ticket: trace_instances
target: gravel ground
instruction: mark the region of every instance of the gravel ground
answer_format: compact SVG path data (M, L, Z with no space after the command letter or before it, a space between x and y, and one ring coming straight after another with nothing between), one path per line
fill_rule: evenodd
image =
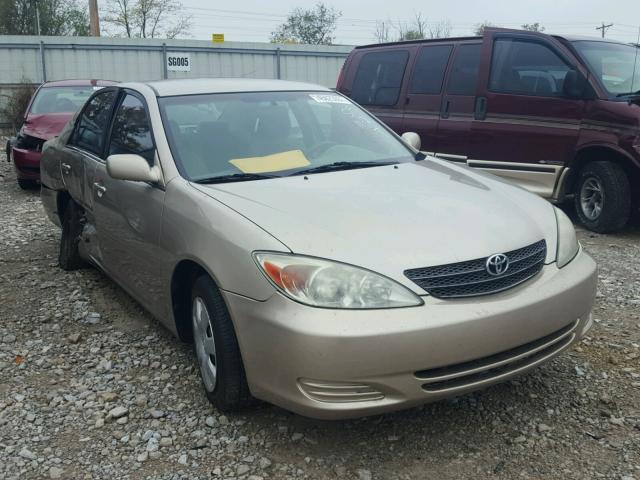
M11 165L1 156L0 169L0 478L173 479L233 478L250 480L319 478L368 479L487 478L640 479L640 230L637 226L612 237L579 231L580 240L601 266L596 312L597 325L579 347L520 379L473 394L406 411L352 421L325 422L306 419L265 404L236 416L223 416L208 403L202 392L191 349L174 338L107 277L92 268L67 274L56 266L59 230L45 218L37 191L22 191L17 186Z

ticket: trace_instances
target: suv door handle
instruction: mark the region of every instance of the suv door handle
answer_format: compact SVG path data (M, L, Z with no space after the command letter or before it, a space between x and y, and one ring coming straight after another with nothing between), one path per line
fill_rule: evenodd
M65 174L70 174L72 169L70 164L62 163L61 166L62 172Z
M445 101L441 110L441 118L449 118L449 113L451 102L449 99L445 100Z
M475 103L474 118L477 120L485 120L487 116L487 97L477 97Z
M107 189L105 186L98 182L96 182L93 184L95 191L96 189L97 196L101 198L105 193L106 193Z

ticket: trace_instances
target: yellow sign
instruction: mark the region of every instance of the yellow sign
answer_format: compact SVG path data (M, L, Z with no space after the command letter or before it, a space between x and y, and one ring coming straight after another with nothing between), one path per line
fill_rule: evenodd
M229 162L244 173L260 173L281 171L310 165L310 163L301 150L292 150L284 152L269 155L260 157L254 157L235 159L230 160Z
M224 43L224 34L218 34L214 33L213 35L212 33L212 43Z

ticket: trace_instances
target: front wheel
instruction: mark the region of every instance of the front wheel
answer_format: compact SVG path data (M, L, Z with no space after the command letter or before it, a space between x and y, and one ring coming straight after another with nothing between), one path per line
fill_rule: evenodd
M626 225L630 217L631 205L631 198L629 178L621 167L613 162L603 161L591 162L583 167L578 176L575 191L574 201L577 214L582 224L590 230L600 233L610 233L618 231Z
M17 179L17 182L19 186L22 190L29 190L33 189L37 186L37 182L31 180Z
M221 294L214 282L209 276L203 275L195 281L192 291L191 313L194 348L199 367L203 385L206 395L210 402L222 411L235 411L250 404L252 398L250 394L238 343L232 321Z

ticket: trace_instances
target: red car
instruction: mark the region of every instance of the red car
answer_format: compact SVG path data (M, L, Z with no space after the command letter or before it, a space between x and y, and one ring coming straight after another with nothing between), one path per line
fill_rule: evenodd
M587 228L602 233L618 231L627 223L633 210L640 206L640 50L637 46L601 39L578 38L504 29L486 29L483 37L451 38L364 46L354 49L347 59L336 89L364 106L398 133L415 132L421 137L422 149L439 157L501 176L554 202L573 200L578 217Z
M87 99L96 89L115 84L117 82L98 80L63 80L43 83L35 92L26 111L23 125L15 140L13 140L7 150L8 160L14 163L18 183L21 188L26 189L37 185L40 179L40 160L42 148L44 142L58 135L66 124L83 105Z

